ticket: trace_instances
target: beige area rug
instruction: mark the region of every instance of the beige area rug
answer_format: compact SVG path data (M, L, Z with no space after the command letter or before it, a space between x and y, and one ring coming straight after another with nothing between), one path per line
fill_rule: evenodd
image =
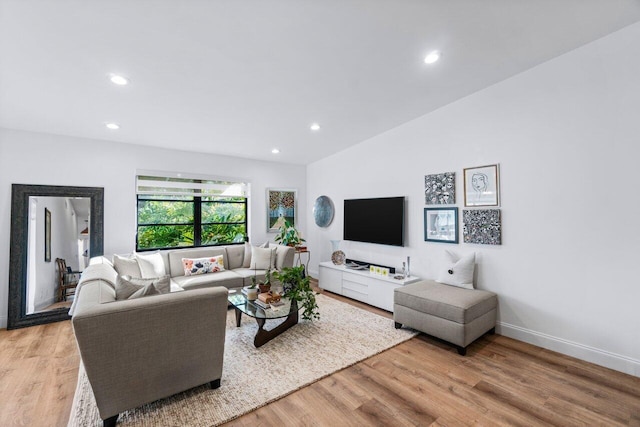
M224 363L221 388L214 390L201 386L120 414L118 426L214 426L231 420L267 404L322 378L403 342L416 335L413 331L405 329L395 330L393 321L323 295L316 295L322 319L310 322L304 320L260 348L253 347L253 339L258 327L255 320L243 314L241 327L236 327L233 309L228 311ZM70 417L69 427L100 426L101 422L90 385L81 363L76 392ZM269 365L269 377L266 372L251 367ZM269 330L276 325L276 320L266 324Z

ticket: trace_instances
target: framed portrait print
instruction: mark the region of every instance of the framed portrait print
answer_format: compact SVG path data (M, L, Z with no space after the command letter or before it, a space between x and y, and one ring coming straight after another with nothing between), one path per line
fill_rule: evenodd
M45 212L44 231L45 238L44 243L45 247L44 248L44 262L51 262L51 211L44 207Z
M277 232L282 224L286 220L295 227L296 217L296 189L281 189L269 188L267 191L267 232Z
M465 206L469 207L484 206L499 206L499 171L498 164L484 166L464 169L464 188Z
M424 240L430 242L454 243L458 243L458 207L448 207L446 208L424 208Z

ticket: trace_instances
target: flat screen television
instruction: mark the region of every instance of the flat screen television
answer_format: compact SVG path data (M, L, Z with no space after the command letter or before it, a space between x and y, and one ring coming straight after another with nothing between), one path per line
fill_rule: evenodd
M388 197L384 198L354 199L344 200L344 227L343 239L345 240L397 246L404 246L404 213L405 197Z

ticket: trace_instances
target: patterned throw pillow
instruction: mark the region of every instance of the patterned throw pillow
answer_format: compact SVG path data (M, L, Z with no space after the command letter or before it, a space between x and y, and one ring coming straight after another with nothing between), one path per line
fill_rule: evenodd
M220 256L193 259L187 258L182 258L182 262L185 274L185 276L213 273L225 270L224 265L224 255L218 255Z

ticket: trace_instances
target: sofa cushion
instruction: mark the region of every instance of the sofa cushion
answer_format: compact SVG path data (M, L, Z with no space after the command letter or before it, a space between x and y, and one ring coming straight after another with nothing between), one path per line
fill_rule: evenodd
M185 290L217 286L224 286L228 288L239 288L243 286L243 278L233 271L226 270L213 274L208 274L193 276L179 276L173 277L173 281L180 287Z
M234 269L243 267L244 254L245 250L244 245L234 245L226 247L227 257L227 264L229 269Z
M141 278L142 277L138 262L135 257L128 257L114 254L113 259L113 266L119 275L126 276Z
M295 248L288 246L280 245L276 245L276 256L275 267L279 272L286 266L292 266L293 264L295 253Z
M244 247L244 256L243 261L242 268L248 268L250 267L251 257L252 246L247 242L245 242Z
M224 269L228 269L228 265L226 263L226 251L225 247L208 247L207 248L181 249L170 251L168 256L169 260L169 273L173 278L185 275L184 268L182 262L182 258L189 258L194 259L199 258L214 257L220 255L224 255L225 261Z
M394 303L421 312L462 324L466 324L497 307L497 297L495 293L483 290L467 289L441 284L431 280L425 280L397 288L394 292Z
M165 265L162 256L158 251L153 253L136 253L136 257L141 274L141 278L154 278L161 277L166 275Z
M266 270L259 269L253 270L255 269L243 268L239 268L232 271L237 274L243 278L243 285L248 287L251 283L251 280L255 275L256 279L256 283L260 282L265 280L265 276Z
M160 278L146 278L146 279L118 276L116 282L116 286L115 290L116 294L116 300L121 300L139 298L139 297L169 293L170 289L170 283L169 276L165 276Z
M250 267L252 269L275 269L276 253L276 247L268 248L252 247L252 253Z
M193 258L182 258L182 262L185 276L199 275L201 274L216 273L225 270L224 265L224 255L217 255L219 256L191 259Z

